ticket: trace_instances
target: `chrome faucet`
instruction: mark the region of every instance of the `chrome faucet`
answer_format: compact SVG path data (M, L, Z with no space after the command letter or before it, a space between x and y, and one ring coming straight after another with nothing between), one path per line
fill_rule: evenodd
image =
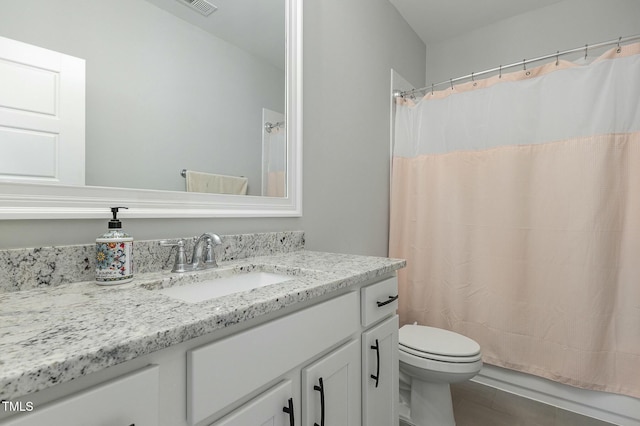
M182 272L193 271L218 267L217 263L215 259L214 246L221 244L221 239L217 234L209 233L203 233L195 242L191 262L187 261L185 250L185 239L171 240L164 240L159 242L161 246L177 247L176 257L171 272Z
M208 268L214 268L218 266L214 256L213 247L221 244L221 239L217 234L209 233L204 233L196 240L193 251L191 262L192 270L196 270ZM206 250L204 250L204 259L203 256L203 246L206 242Z

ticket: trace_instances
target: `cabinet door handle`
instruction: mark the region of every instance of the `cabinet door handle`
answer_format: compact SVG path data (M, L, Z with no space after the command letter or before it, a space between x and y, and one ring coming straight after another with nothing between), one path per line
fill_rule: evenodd
M320 393L321 405L321 421L320 425L314 422L314 426L324 426L325 414L325 395L324 390L323 379L319 377L319 386L317 385L314 386L314 390L321 392Z
M387 300L383 302L378 301L376 302L378 307L381 307L391 303L396 300L398 299L399 295L395 295L397 296L389 296L388 300Z
M371 346L371 349L376 351L376 356L377 362L376 373L374 376L373 373L370 377L375 380L375 386L377 389L379 384L380 364L380 357L379 342L377 338L374 346Z
M288 406L283 407L283 412L287 413L289 416L289 422L290 426L295 426L293 399L289 397L288 402Z

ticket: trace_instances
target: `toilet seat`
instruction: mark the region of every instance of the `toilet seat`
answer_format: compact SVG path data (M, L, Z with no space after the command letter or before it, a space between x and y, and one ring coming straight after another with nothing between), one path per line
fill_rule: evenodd
M472 363L477 361L481 359L481 354L479 353L475 355L469 356L446 356L435 354L418 351L412 349L402 345L399 345L399 350L404 353L409 354L413 356L430 360L448 363Z
M468 378L475 376L480 370L483 364L480 356L477 360L470 362L447 362L435 360L429 358L416 356L400 349L399 356L400 370L407 372L412 376L420 377L426 375L433 376L439 373L445 373L447 377L441 380L450 383L459 381L452 378L457 375L470 375ZM436 381L432 376L431 381Z
M400 351L414 356L420 358L443 362L456 363L471 363L476 362L481 359L480 345L473 340L454 332L449 331L432 327L416 325L406 325L400 328L399 335L399 347Z

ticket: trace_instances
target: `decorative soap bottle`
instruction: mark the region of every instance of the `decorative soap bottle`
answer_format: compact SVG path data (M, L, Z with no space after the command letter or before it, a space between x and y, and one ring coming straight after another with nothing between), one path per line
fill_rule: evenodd
M124 283L132 281L133 277L133 238L122 230L122 223L117 218L118 210L126 207L112 207L111 210L113 217L108 224L109 231L96 238L96 282L100 285L112 285Z

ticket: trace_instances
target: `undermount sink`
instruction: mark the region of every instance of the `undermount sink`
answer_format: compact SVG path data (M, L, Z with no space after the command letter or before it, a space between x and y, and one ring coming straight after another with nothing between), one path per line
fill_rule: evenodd
M247 291L258 288L295 279L295 277L288 275L283 275L269 272L256 271L252 272L244 273L209 279L182 285L178 285L158 290L158 292L173 298L190 303L196 303L224 296L235 293Z

